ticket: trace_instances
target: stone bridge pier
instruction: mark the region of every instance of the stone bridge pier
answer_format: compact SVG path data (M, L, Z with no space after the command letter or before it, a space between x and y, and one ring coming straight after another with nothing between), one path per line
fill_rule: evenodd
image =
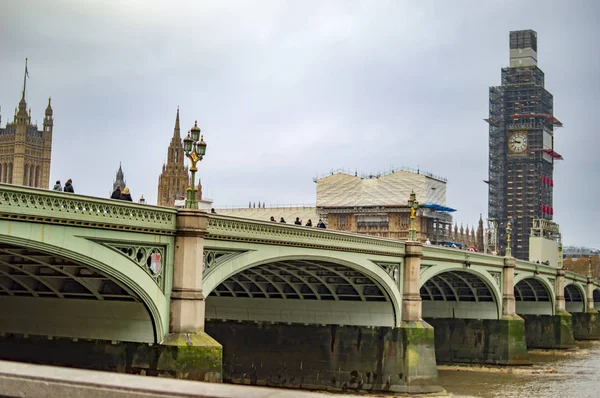
M467 257L461 267L451 266L444 272L435 273L421 286L421 295L424 299L424 318L435 328L435 338L436 356L439 362L482 363L512 365L530 365L525 337L525 321L517 315L514 291L515 258L504 257L501 272L495 271L491 273L472 270L473 265Z
M217 382L222 381L222 346L205 332L205 299L202 287L204 239L207 234L208 214L202 211L194 209L179 209L177 215L173 270L173 281L170 302L169 333L160 344L172 348L171 361L170 367L176 370L176 376L184 378Z
M569 349L575 347L571 314L566 311L566 305L564 293L565 287L565 273L564 269L557 269L554 290L554 312L552 306L552 292L547 290L539 279L524 279L515 286L515 291L522 299L518 313L525 321L525 329L528 348L555 349Z
M579 340L600 340L600 314L595 306L600 300L600 293L596 287L592 278L588 277L587 280L585 292L585 311L581 312L577 311L572 312L573 333L575 338ZM571 290L569 294L573 293L578 294L575 291Z

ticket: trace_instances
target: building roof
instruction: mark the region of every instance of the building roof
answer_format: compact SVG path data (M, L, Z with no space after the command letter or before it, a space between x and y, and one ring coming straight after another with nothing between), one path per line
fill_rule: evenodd
M384 175L362 177L341 172L315 180L317 187L317 207L376 206L394 206L407 204L410 197L411 192L415 192L418 203L446 206L446 184L445 180L423 173L400 170Z

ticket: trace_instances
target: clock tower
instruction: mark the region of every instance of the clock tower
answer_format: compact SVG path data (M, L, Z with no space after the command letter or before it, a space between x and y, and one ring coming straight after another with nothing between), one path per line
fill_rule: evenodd
M512 219L512 232L511 245L512 253L516 258L528 260L529 254L529 238L534 219L553 220L554 162L563 158L554 149L554 129L563 125L553 115L553 95L544 88L544 73L537 65L537 34L534 30L510 31L510 66L502 69L500 86L490 87L489 94L489 136L489 189L488 218L496 222L498 237L499 254L504 254L506 250L506 224Z

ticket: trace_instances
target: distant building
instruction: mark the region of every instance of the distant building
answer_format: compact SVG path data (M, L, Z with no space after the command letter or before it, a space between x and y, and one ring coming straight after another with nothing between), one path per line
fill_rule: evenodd
M176 207L176 202L185 199L186 190L189 184L188 167L184 165L185 156L180 131L179 107L177 111L174 132L168 150L167 159L167 163L163 164L162 171L159 177L158 187L157 204L160 206L167 206ZM198 200L202 200L202 186L198 183Z
M587 258L595 256L600 256L600 251L599 249L583 247L583 246L577 247L579 246L565 246L563 249L563 258L571 258L575 259L580 258Z
M415 192L420 208L416 215L417 240L424 242L428 240L433 244L474 244L475 238L474 233L461 227L460 234L457 225L452 232L452 218L450 213L456 211L446 206L446 179L418 171L398 170L386 174L361 176L338 172L322 178L315 179L317 195L316 205L319 216L327 220L328 228L389 238L404 240L408 239L410 209L408 203L411 192ZM464 242L457 242L460 238Z
M314 180L316 184L316 206L302 205L276 206L267 206L260 202L249 203L248 208L216 208L216 214L267 221L272 217L278 222L283 217L287 224L293 224L297 216L304 227L309 219L315 228L320 218L331 229L402 240L406 240L408 236L410 210L408 203L411 192L415 191L420 207L416 214L417 237L422 243L471 248L475 250L483 250L483 222L480 217L478 229L455 225L450 214L456 210L446 206L446 179L428 173L406 170L397 170L386 174L361 176L338 172Z
M14 115L12 122L7 122L6 127L0 129L0 182L41 188L49 188L52 144L53 122L53 111L51 105L51 99L49 98L43 122L43 130L38 130L38 125L31 122L31 109L27 110L27 105L25 97L26 88L24 83L22 96Z

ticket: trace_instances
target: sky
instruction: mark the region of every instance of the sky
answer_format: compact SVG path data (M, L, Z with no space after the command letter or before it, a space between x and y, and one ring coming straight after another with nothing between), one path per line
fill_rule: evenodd
M108 197L120 162L134 199L143 194L150 204L156 203L158 177L172 136L176 110L179 105L182 133L190 129L196 119L208 144L206 156L199 166L204 195L214 201L214 207L247 206L248 201L275 204L315 204L316 187L312 179L339 169L373 174L400 167L418 168L448 178L447 205L458 210L454 215L456 222L477 226L480 214L487 215L488 140L488 87L500 84L500 69L509 65L508 40L510 30L531 29L538 31L538 64L546 75L546 87L554 96L554 113L565 125L555 133L555 150L565 158L555 165L554 220L560 224L564 243L600 247L597 225L600 221L599 144L596 117L600 107L599 2L595 0L541 1L493 0L486 1L284 0L241 1L67 0L22 0L0 2L0 102L3 126L11 118L22 89L25 57L29 57L27 99L34 120L41 126L48 96L52 96L54 124L51 182L72 178L76 193Z

